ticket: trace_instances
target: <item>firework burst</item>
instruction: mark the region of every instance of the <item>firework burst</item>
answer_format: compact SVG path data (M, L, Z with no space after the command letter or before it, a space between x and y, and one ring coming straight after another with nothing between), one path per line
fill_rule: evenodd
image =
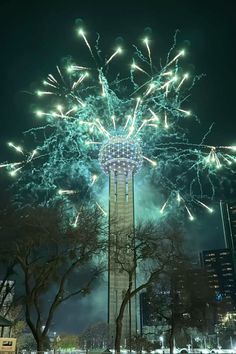
M189 98L191 89L199 77L193 77L183 69L182 61L186 55L184 50L176 48L176 41L168 54L165 64L160 67L155 66L156 61L153 57L149 39L145 38L138 48L134 45L134 57L129 60L130 69L128 75L118 74L114 76L113 63L126 53L123 48L117 47L102 63L100 52L91 45L85 31L79 28L78 35L90 54L95 66L85 66L71 62L65 67L56 67L55 73L49 74L36 94L40 98L39 108L35 113L39 126L31 129L26 133L32 136L36 145L32 152L28 153L21 147L9 142L9 147L13 149L23 158L19 161L2 163L0 167L8 170L11 176L18 176L17 184L21 194L29 191L34 202L50 204L61 199L68 208L72 206L74 218L78 219L78 200L84 202L89 195L97 206L106 214L96 196L104 181L105 177L101 172L100 164L102 157L101 151L111 154L110 163L112 165L112 154L120 154L117 168L122 168L122 156L133 150L138 156L138 165L151 181L165 197L165 201L159 208L159 215L167 214L173 205L184 211L190 220L195 220L191 208L194 203L211 213L213 210L206 200L213 199L216 192L216 186L224 175L218 171L224 169L224 174L233 173L236 160L234 154L236 146L209 145L205 143L211 128L198 143L190 142L185 127L188 120L197 118L189 108ZM109 173L109 169L103 165L104 172ZM110 75L116 78L110 80Z

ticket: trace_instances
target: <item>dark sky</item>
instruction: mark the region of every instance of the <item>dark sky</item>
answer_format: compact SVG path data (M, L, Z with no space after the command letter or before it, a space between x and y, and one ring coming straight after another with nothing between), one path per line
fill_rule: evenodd
M174 33L177 28L181 31L178 37L179 48L186 47L188 52L186 60L192 73L205 73L206 75L193 91L192 108L202 122L198 131L193 131L193 140L199 138L199 130L205 131L212 122L216 123L214 130L209 139L209 143L218 144L236 145L235 89L236 67L235 63L236 53L235 40L236 36L235 15L236 5L234 0L227 0L223 1L213 0L196 1L190 0L158 0L154 1L146 0L107 1L101 0L68 0L64 1L46 0L2 0L0 5L1 49L0 61L1 65L0 106L0 162L8 158L6 144L10 139L21 141L21 132L33 124L34 116L32 112L32 96L25 93L33 90L59 62L61 58L70 54L79 58L81 45L75 32L77 19L83 19L85 28L90 37L94 40L96 31L100 33L105 47L110 51L116 38L120 36L128 43L139 43L147 27L151 28L152 32L151 36L155 57L164 56L172 43ZM216 231L210 225L212 221L204 220L208 233L209 238L215 238L215 232L222 233L219 224ZM4 172L0 170L0 181L2 185L0 193L1 198L5 184ZM194 233L204 236L198 223ZM102 304L97 309L98 313L103 310ZM206 248L207 242L203 238L202 243ZM103 317L98 314L98 319Z
M0 151L4 151L6 142L12 137L19 136L23 129L32 125L32 114L31 109L32 97L23 92L31 89L44 78L47 73L52 71L63 56L70 54L79 55L80 44L75 32L75 25L76 19L83 19L87 30L93 39L96 32L100 33L107 49L111 49L116 37L121 36L128 42L138 43L143 35L145 28L150 27L152 31L153 45L155 56L164 55L171 44L176 28L181 31L178 40L180 46L187 45L188 56L187 61L195 73L205 73L206 75L193 92L193 109L201 120L203 129L209 126L210 122L216 121L215 131L212 135L212 142L227 144L236 143L234 110L236 69L235 62L235 1L218 1L214 0L196 1L190 0L170 1L130 1L108 1L52 0L48 1L4 0L1 3L1 57L1 90Z

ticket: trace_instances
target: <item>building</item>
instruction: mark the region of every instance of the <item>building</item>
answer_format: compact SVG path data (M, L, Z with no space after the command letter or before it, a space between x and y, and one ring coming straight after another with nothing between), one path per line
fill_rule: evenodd
M147 326L151 326L155 320L154 318L153 320L153 313L152 309L151 300L147 292L146 291L141 293L140 292L139 298L140 296L140 302L139 300L140 306L140 325L141 333L143 333L143 328Z
M115 328L116 322L124 296L129 286L129 276L135 260L134 241L134 174L138 171L142 164L142 153L138 142L122 136L117 136L109 139L107 143L103 145L100 151L99 158L102 169L109 177L109 252L108 256L109 260L108 270L108 320L110 331ZM122 335L121 344L124 348L132 335L136 333L137 324L136 317L136 302L134 297L125 308L122 324ZM135 287L135 275L133 272L132 276L133 288ZM113 334L110 341L114 343Z
M201 261L203 266L207 272L209 286L214 292L215 301L216 307L216 317L215 319L216 323L220 321L220 318L228 312L234 312L236 308L236 286L234 266L232 253L230 249L226 248L225 249L211 250L206 250L201 253Z
M141 335L146 337L149 341L154 342L160 341L162 346L164 343L165 333L168 332L168 325L165 320L164 320L160 317L157 316L156 312L153 308L153 305L152 300L149 293L145 291L146 292L142 292L139 296L140 314L140 331Z
M167 344L171 326L174 326L179 335L182 328L194 327L211 334L214 330L214 325L211 300L213 299L212 292L208 285L207 275L204 269L200 268L195 265L189 266L180 262L178 266L172 268L172 271L162 284L158 283L154 291L150 291L140 294L141 333L151 340L158 341L162 338L161 342ZM177 343L178 345L178 336L176 336Z
M221 202L220 205L222 220L222 222L224 234L225 247L231 249L235 254L236 250L236 202L227 203Z

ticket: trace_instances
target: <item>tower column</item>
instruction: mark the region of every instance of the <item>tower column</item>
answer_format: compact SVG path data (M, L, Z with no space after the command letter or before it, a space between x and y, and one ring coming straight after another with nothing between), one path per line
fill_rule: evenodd
M109 287L108 319L111 329L115 327L115 323L125 294L129 286L129 269L132 267L134 259L134 252L132 243L134 240L134 209L133 186L133 173L120 173L112 171L110 172L109 189L109 276ZM136 333L136 318L135 297L126 306L122 323L122 336L121 345L124 346L132 334ZM133 288L135 285L135 274L132 274Z
M125 294L129 289L130 281L132 281L132 289L135 289L135 274L134 267L135 255L134 244L135 240L134 229L134 188L133 184L134 174L141 168L143 159L142 152L139 141L131 139L126 136L113 136L102 146L99 155L100 164L104 171L109 177L109 245L108 260L109 264L108 271L108 319L110 331L110 337L113 341L112 345L114 346L114 338L117 318L120 312L121 307ZM136 334L136 315L135 296L126 304L122 322L122 327L121 346L126 347L131 335Z

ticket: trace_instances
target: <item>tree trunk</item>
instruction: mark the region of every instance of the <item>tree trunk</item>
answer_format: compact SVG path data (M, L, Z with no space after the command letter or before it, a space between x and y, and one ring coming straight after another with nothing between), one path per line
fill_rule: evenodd
M37 352L44 352L44 346L42 341L38 339L37 342Z
M116 327L115 344L115 354L119 354L120 352L121 339L122 333L122 323L123 315L121 319L120 317L122 316L118 316L118 318L116 320Z
M115 343L115 354L119 354L120 352L121 339L122 335L123 319L125 309L127 304L131 297L130 294L132 286L132 281L129 282L129 287L126 292L120 307L119 313L116 319L116 324Z
M172 320L170 331L169 343L170 353L171 354L175 353L174 352L174 330L173 317Z
M48 344L47 337L43 336L38 336L38 338L36 340L37 348L37 352L39 352L43 353L43 352L48 350L49 348L48 349Z
M173 354L174 352L174 334L172 330L171 328L171 330L169 340L169 342L170 354Z

